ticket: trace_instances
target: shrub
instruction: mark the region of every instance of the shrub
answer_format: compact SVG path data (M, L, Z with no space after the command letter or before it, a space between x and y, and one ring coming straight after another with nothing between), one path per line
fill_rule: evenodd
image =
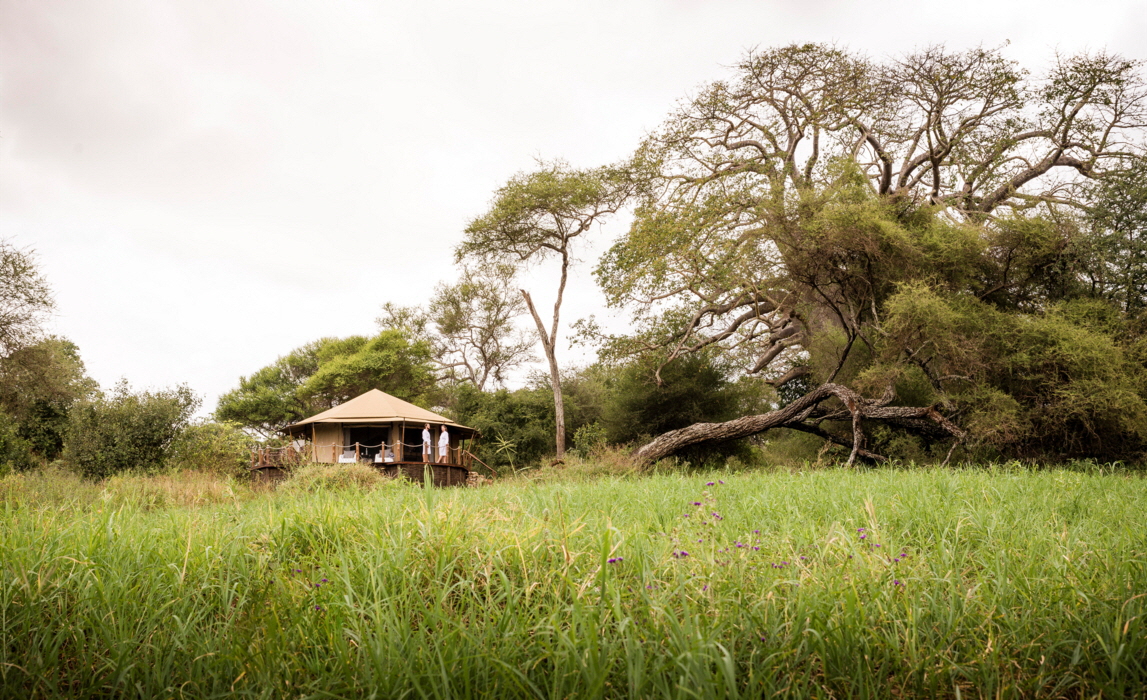
M756 380L731 381L729 368L706 354L700 353L679 358L661 368L661 385L655 381L655 364L651 358L619 368L610 384L608 395L602 414L601 424L609 443L616 444L639 442L655 436L699 422L721 422L740 416L769 410L766 394ZM749 447L746 439L721 444L696 446L680 453L682 458L699 465L735 454L745 455Z
M111 396L80 403L71 410L65 442L64 460L89 478L103 478L129 470L153 471L162 468L171 446L187 426L198 401L187 386L154 392L132 392L126 381L117 385Z
M33 457L30 443L18 435L18 425L8 414L0 413L0 476L15 472L23 472L31 469L36 463Z
M251 451L258 443L236 423L224 422L203 422L188 426L172 444L167 462L168 466L174 469L201 471L223 475L242 477L247 475Z
M449 414L459 423L477 429L481 435L475 450L479 459L495 468L507 467L513 469L540 462L545 455L553 454L555 428L552 393L548 388L536 387L507 391L483 392L468 383L454 387Z

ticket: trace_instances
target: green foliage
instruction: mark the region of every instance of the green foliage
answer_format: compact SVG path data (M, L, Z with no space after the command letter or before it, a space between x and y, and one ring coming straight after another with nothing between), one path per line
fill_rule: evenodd
M15 472L21 472L31 470L37 463L32 455L32 445L19 435L18 425L14 419L0 411L0 477Z
M1104 264L1095 280L1105 294L1119 303L1125 310L1134 312L1147 306L1147 157L1141 157L1132 161L1127 168L1111 173L1094 185L1088 217Z
M562 162L546 163L537 171L516 175L498 190L488 213L471 221L466 230L466 237L456 251L457 260L475 259L512 264L533 263L554 256L568 257L570 240L588 231L590 225L606 214L617 211L629 195L632 186L627 171L617 168L575 169Z
M65 440L63 459L87 478L104 478L127 471L154 471L162 468L172 445L188 425L191 417L199 402L187 386L153 392L143 391L134 392L123 380L109 395L82 402L72 408Z
M414 402L425 399L434 386L434 378L429 347L422 343L411 343L400 330L387 330L371 338L357 336L325 342L317 352L318 368L300 388L299 396L305 400L317 401L329 406L337 405L372 389L379 389L405 400Z
M237 424L216 422L198 422L187 426L172 443L166 465L173 469L194 470L235 477L247 477L251 451L258 445L257 441Z
M898 396L919 404L943 403L959 411L975 439L1007 455L1056 459L1091 457L1103 460L1137 459L1147 447L1147 370L1139 354L1143 341L1126 335L1126 324L1118 310L1102 300L1061 301L1036 314L1009 313L969 295L950 295L921 284L908 285L886 302L880 358L861 376L861 384L872 391L891 382Z
M389 329L373 337L324 338L301 347L247 377L242 377L238 388L221 396L214 416L219 421L236 423L271 438L287 425L343 402L371 389L379 389L407 401L425 403L433 389L433 373L428 345L422 341L411 342L403 330Z
M76 346L65 339L51 337L18 349L0 359L0 408L8 413L16 422L18 434L29 443L34 452L48 460L56 458L62 449L69 411L74 403L91 395L96 389L96 383L87 376Z
M456 385L452 393L448 412L453 419L464 425L477 429L481 436L477 442L476 455L484 462L494 468L519 468L538 465L546 455L553 455L554 407L552 395L545 387L535 386L512 391L503 389L492 392L483 392L469 384Z
M43 333L42 327L48 316L55 308L55 302L50 287L38 267L34 251L15 247L6 240L0 239L0 357L4 357L39 340Z
M665 366L661 373L661 384L657 383L654 373L658 363L651 359L618 368L613 378L601 423L609 442L626 443L654 436L700 422L720 422L748 413L758 412L763 407L750 392L753 381L739 384L730 380L728 367L722 366L709 354L698 353L684 357Z
M313 406L299 397L300 388L318 369L318 351L328 338L308 344L295 350L249 376L241 377L238 388L221 396L214 415L217 420L224 422L235 422L269 437L285 426L322 410L320 406Z

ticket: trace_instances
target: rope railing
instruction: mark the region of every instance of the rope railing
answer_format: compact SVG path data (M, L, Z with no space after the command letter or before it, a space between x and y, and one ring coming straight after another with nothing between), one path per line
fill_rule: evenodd
M392 448L400 446L413 452L410 457L425 455L421 450L428 443L382 442L378 444L353 443L345 445L336 443L316 445L312 444L312 449L320 449L325 453L329 449L332 458L337 459L353 453L355 460L359 461L365 456L371 458L383 453L388 447ZM311 451L305 446L300 448L293 445L280 447L260 447L252 450L251 458L252 468L267 466L278 466L302 460L305 454ZM467 457L476 460L492 472L494 471L475 457L471 452L459 445L448 447L446 464L464 465ZM438 456L439 444L429 443L429 453L434 457ZM373 455L364 455L362 452L375 449L379 451Z

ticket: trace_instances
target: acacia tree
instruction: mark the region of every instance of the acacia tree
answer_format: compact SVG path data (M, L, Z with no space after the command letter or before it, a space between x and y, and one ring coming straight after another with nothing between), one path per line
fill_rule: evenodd
M832 387L809 393L819 399L782 423L818 432L828 417L888 421L937 437L961 437L964 431L940 416L876 416L897 399L892 386L874 387L882 398L871 403L837 381L858 380L881 356L921 374L939 402L971 375L943 370L948 361L927 336L898 336L906 344L890 347L885 329L891 301L910 283L921 281L948 294L967 295L1001 310L1037 312L1076 293L1080 275L1095 265L1082 252L1078 213L1088 206L1088 182L1122 170L1142 156L1147 107L1138 63L1103 53L1060 57L1047 74L1035 80L996 50L950 52L937 46L883 64L829 45L804 45L749 53L730 81L714 83L679 108L639 149L635 161L650 181L629 234L609 251L595 272L610 304L633 311L635 333L605 339L607 353L663 355L665 362L716 346L740 361L744 371L780 387L800 377ZM678 436L641 452L652 459L671 452ZM698 429L688 439L698 441L729 437L717 429ZM851 459L864 454L859 432L853 438L832 437L851 446ZM835 400L848 410L820 407Z
M483 391L489 386L503 386L508 373L530 360L533 339L516 326L516 319L526 311L525 301L514 287L515 268L505 264L484 266L479 269L463 268L461 278L454 284L438 284L426 310L415 306L401 306L388 302L377 321L382 329L399 328L432 347L434 361L447 380L466 381Z
M555 299L549 326L543 320L528 290L519 290L536 325L539 341L548 364L555 409L555 441L557 458L565 453L565 417L556 347L560 325L560 312L576 240L609 215L618 212L633 191L633 181L624 170L612 168L578 170L558 162L544 165L539 171L517 175L497 191L489 211L468 224L463 242L456 250L456 260L527 266L555 258L559 264Z

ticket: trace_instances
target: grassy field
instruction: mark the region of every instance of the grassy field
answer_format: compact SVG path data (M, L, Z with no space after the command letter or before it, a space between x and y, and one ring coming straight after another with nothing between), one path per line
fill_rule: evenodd
M98 485L19 477L0 481L0 694L4 697L295 697L460 698L464 697L853 698L922 697L1145 697L1147 685L1147 480L1137 476L1056 471L856 471L832 469L804 473L673 475L563 482L512 481L478 489L425 490L412 486L257 494L228 484L158 485L141 480Z

